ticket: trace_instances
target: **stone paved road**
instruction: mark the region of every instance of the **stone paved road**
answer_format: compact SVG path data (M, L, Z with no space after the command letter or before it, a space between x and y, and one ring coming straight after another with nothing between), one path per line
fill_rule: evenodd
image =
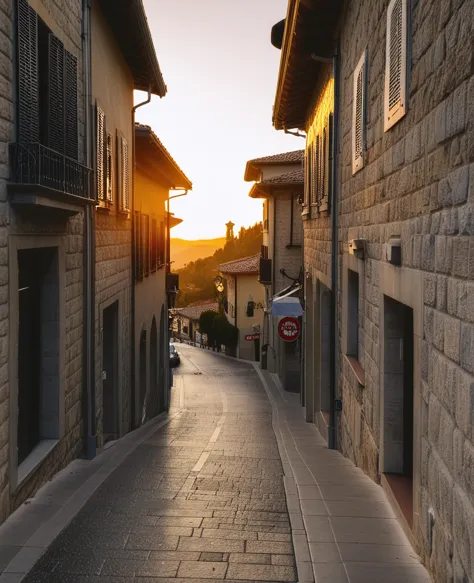
M181 405L183 412L141 444L106 480L71 523L55 541L26 578L24 583L141 583L202 580L223 581L296 581L297 577L283 483L283 472L271 420L271 406L253 368L247 364L224 359L198 349L177 345L183 357L173 392L173 406Z

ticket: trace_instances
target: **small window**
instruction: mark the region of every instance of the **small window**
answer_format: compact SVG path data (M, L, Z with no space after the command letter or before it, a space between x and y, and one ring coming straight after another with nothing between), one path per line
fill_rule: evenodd
M387 13L386 54L385 83L384 110L384 131L388 130L404 116L407 110L407 12L407 0L391 0Z
M366 52L364 51L354 72L353 87L353 109L352 132L352 173L354 174L364 167L365 141L366 97Z
M112 137L110 133L107 133L107 141L106 148L107 146L106 157L106 199L108 203L113 203L113 154Z
M358 273L348 269L348 308L347 321L348 325L347 332L347 355L355 358L359 361L359 277Z

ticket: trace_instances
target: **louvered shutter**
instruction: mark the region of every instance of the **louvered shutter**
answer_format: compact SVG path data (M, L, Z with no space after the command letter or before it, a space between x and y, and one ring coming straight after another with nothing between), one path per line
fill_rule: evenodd
M141 220L139 211L135 211L134 218L134 248L135 270L135 279L141 279L142 274L141 271L141 230L140 226Z
M151 224L151 238L150 245L151 267L151 271L155 271L157 267L157 223L156 219L152 219Z
M26 0L18 0L18 102L19 106L18 125L19 142L39 142L39 89L38 66L38 18L36 12L31 8Z
M65 83L64 76L65 67L64 58L64 47L61 41L52 34L49 34L48 41L48 85L49 89L48 94L48 146L57 152L64 153L65 149L64 123L65 119L64 94Z
M318 174L318 161L317 163L319 152L319 136L316 136L315 140L311 143L311 178L310 182L311 186L311 204L313 205L317 204L317 196Z
M159 262L162 266L165 264L166 260L166 251L165 247L166 243L166 237L165 224L163 220L160 225L159 250L160 258Z
M113 150L112 137L110 133L107 133L106 142L106 199L108 203L113 203Z
M65 53L65 133L65 139L66 145L65 152L67 156L76 160L78 159L78 67L77 58L66 50Z
M130 211L130 179L129 156L129 149L127 140L123 137L121 139L121 203L123 211Z
M385 89L384 106L384 130L386 131L404 116L406 112L406 81L407 73L406 69L407 59L407 0L391 0L387 13Z
M150 270L150 239L149 216L147 215L142 215L142 249L143 271L144 275L148 277Z
M97 192L97 197L98 201L106 201L106 120L105 113L98 104L96 110L96 170Z
M354 72L353 87L353 107L352 130L352 173L354 174L364 166L365 142L366 97L366 52L364 51Z
M304 207L308 207L310 199L310 173L309 164L310 160L309 149L309 145L306 149L304 156Z

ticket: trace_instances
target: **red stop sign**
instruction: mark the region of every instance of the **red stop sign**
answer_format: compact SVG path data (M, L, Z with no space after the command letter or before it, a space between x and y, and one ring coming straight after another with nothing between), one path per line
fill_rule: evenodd
M300 336L301 327L299 322L297 318L291 317L285 317L279 322L278 327L278 332L281 339L287 342L291 342L296 340Z

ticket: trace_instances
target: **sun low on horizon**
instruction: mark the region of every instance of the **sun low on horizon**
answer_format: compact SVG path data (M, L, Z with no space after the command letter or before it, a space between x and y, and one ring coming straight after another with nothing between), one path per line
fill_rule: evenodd
M248 197L251 184L244 181L245 164L249 159L304 148L304 140L276 131L272 126L272 111L281 53L270 44L271 27L286 16L287 0L176 0L143 0L159 62L168 91L163 100L153 96L152 103L137 110L137 121L151 126L184 173L193 182L193 190L186 196L171 201L171 212L184 221L172 230L172 237L192 240L225 237L225 224L230 220L236 224L236 233L240 227L254 224L262 219L262 202ZM137 93L136 101L142 100L143 95Z

